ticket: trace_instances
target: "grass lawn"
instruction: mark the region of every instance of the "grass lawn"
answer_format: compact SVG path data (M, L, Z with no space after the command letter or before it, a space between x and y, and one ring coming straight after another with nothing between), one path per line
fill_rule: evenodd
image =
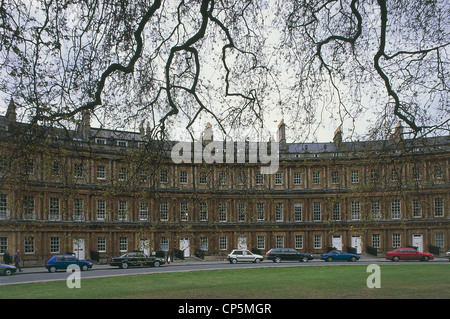
M198 271L175 273L132 275L81 280L81 288L68 289L65 281L0 286L0 298L28 299L37 298L75 298L100 299L119 298L184 299L206 299L217 298L248 299L309 298L313 299L332 298L450 298L450 265L411 265L381 265L381 288L367 288L366 281L371 274L367 272L367 265L333 266L286 267Z

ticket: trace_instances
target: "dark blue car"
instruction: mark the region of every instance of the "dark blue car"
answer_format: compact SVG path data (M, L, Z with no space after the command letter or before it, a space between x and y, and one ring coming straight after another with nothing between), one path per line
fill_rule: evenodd
M349 253L339 250L333 250L329 252L324 254L321 254L320 259L328 262L335 261L344 261L342 260L348 261L352 261L352 262L356 261L360 259L360 256L356 254Z
M55 255L46 262L45 267L49 272L55 272L58 270L66 269L70 265L74 265L74 264L79 266L81 270L86 271L90 268L92 268L92 263L88 261L83 260L79 260L79 259L72 255Z
M8 264L5 264L1 263L0 266L0 274L7 276L8 276L16 272L16 267Z

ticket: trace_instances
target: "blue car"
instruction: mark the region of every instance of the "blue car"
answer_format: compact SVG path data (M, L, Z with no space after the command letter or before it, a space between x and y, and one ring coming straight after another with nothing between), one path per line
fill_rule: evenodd
M353 262L359 260L360 256L356 254L348 253L345 252L340 250L333 250L329 252L324 254L321 254L320 259L328 262L335 261L340 261L344 260Z
M45 267L49 272L55 272L58 270L66 269L70 265L74 265L74 264L79 266L81 270L86 271L90 268L92 268L92 263L88 261L83 260L79 260L79 259L72 255L55 255L46 262Z
M16 267L11 265L7 264L0 263L0 274L3 275L8 276L16 272Z

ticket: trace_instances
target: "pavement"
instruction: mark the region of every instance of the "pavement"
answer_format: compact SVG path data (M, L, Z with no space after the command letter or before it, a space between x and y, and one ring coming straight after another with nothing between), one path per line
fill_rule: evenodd
M226 259L208 260L204 260L196 258L189 258L186 260L177 260L170 262L170 266L197 264L210 264L227 263ZM364 253L360 255L360 261L371 262L375 263L390 262L383 257L378 257ZM36 267L22 267L22 273L26 274L27 273L32 273L45 272L46 270L44 266ZM107 269L116 268L118 267L113 267L108 264L98 264L94 262L93 265L93 270L100 269ZM431 262L436 261L445 261L449 260L445 257L438 256ZM321 261L318 256L312 261ZM269 262L267 259L263 262Z

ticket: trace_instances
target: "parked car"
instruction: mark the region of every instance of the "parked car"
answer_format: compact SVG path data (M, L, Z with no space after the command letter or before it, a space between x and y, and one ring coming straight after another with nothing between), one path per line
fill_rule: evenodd
M420 260L424 261L433 260L434 258L433 254L425 252L420 252L413 248L408 247L406 248L398 248L392 251L388 252L387 251L385 258L388 260L394 261L405 260Z
M52 257L46 262L45 267L49 272L55 272L58 270L66 269L70 265L77 265L79 266L81 270L86 271L91 268L93 264L90 262L85 260L81 260L72 255L56 255Z
M278 263L282 261L297 261L306 262L309 260L313 260L313 255L309 253L305 253L299 252L296 250L292 248L274 248L269 250L266 254L268 260L271 260Z
M165 264L164 258L151 256L146 255L145 253L140 251L130 252L124 254L119 257L112 257L109 262L109 266L117 266L121 268L125 269L131 266L142 266L140 267L147 266L158 267L163 264Z
M0 263L0 274L7 276L8 276L16 272L16 267L11 265L7 264Z
M234 249L229 255L228 253L227 259L229 262L234 264L238 262L250 262L259 263L263 260L263 256L256 254L253 253L248 250L244 249Z
M320 259L328 262L335 261L339 261L344 260L353 262L359 260L360 256L356 254L348 253L341 250L331 250L331 251L327 253L321 254Z
M450 251L449 249L446 253L445 251L445 257L449 259L450 262Z

